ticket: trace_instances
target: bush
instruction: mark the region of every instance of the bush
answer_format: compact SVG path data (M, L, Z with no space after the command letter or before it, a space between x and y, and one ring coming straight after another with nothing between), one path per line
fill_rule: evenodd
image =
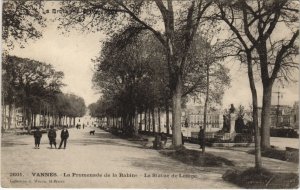
M286 151L284 150L280 150L272 148L268 148L270 149L265 149L261 150L261 154L264 158L265 157L281 160L285 161L287 160L286 157ZM255 150L250 150L246 153L252 154L255 154Z
M250 168L242 172L234 170L229 170L222 176L225 181L228 181L237 185L244 188L270 188L274 189L293 188L297 188L299 183L299 177L297 174L291 173L273 173L265 169L262 169Z
M212 154L206 153L203 154L202 152L195 150L191 150L187 149L183 146L181 146L172 151L160 151L160 153L164 155L180 161L186 164L191 165L197 166L216 167L220 167L224 165L233 166L234 166L233 162L224 158L216 156Z

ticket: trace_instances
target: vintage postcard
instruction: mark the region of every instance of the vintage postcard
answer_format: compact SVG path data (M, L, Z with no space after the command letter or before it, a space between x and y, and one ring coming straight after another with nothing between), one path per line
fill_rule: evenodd
M262 189L297 189L299 185L299 0L289 0L130 0L2 0L1 97L1 188L100 188L205 189L257 188Z

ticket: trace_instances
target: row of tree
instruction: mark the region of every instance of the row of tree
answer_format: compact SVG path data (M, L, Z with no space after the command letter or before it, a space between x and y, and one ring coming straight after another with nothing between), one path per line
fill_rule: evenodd
M23 125L29 128L29 131L32 126L36 126L36 119L37 115L43 115L44 126L50 126L50 116L53 122L51 125L61 125L61 119L64 117L74 118L75 123L75 117L82 117L85 113L85 104L83 99L72 94L65 94L61 92L61 88L63 85L62 81L64 74L61 72L54 69L52 65L33 60L8 55L4 55L2 65L2 104L4 108L8 107L8 121L3 123L4 128L7 123L7 128L10 128L12 121L12 114L15 108L21 108L23 115ZM2 110L4 114L6 110ZM3 117L4 120L7 117Z
M263 85L262 138L262 143L263 147L269 147L269 120L270 104L272 87L276 78L289 78L288 69L296 66L293 58L297 53L297 48L295 45L295 41L298 36L297 22L298 20L298 11L299 1L293 1L284 0L276 1L253 1L247 0L225 1L216 1L194 0L181 2L169 0L165 1L158 0L152 1L110 1L103 0L98 2L84 1L63 3L64 9L68 10L68 14L62 16L62 27L84 26L83 30L92 29L105 29L110 32L115 31L119 31L122 27L128 29L146 30L152 33L153 35L161 45L166 58L165 64L168 69L168 75L172 82L170 82L170 88L172 100L174 125L174 141L175 145L180 145L181 141L180 136L181 100L183 93L183 72L187 62L187 58L199 27L204 28L207 26L212 29L216 24L222 28L222 33L227 33L226 39L227 43L231 50L230 54L235 56L243 63L247 64L250 87L252 92L254 119L255 126L258 126L257 113L257 99L256 88L254 80L255 71L252 66L256 64L260 67L258 71ZM73 8L86 9L91 10L87 12L71 13ZM284 28L287 32L283 35L276 35L280 29L278 28ZM163 23L164 29L157 28L157 21ZM179 37L181 43L175 42Z
M253 123L255 127L256 167L261 167L260 150L260 136L258 128L258 101L256 89L255 78L259 78L263 85L261 135L263 148L270 148L270 111L272 87L276 81L283 81L290 80L292 71L298 67L298 63L294 60L298 53L298 47L296 43L299 34L298 25L299 1L289 0L264 1L242 0L225 1L213 0L194 0L186 1L158 0L148 1L144 0L134 1L106 0L92 1L70 1L62 3L63 11L60 28L68 30L72 28L93 32L105 31L109 34L119 33L120 30L147 31L151 33L162 48L156 52L164 52L165 62L164 66L168 69L165 75L171 80L167 81L169 87L173 116L173 142L176 147L181 144L180 126L181 120L181 108L184 82L183 81L184 69L187 63L189 53L198 29L206 28L211 29L220 28L220 31L209 32L217 36L223 35L224 47L228 47L228 55L233 56L242 63L246 65L252 97L253 111ZM11 9L4 9L4 24L5 34L11 34L16 40L20 37L35 33L29 33L24 20L31 21L36 19L39 26L41 19L39 14L34 14L36 5L25 2L20 6L16 6ZM12 23L6 16L17 10L21 16L14 18ZM9 1L9 3L18 5L18 1ZM179 38L181 43L175 43ZM82 9L86 11L73 11ZM19 26L24 26L21 31ZM30 11L22 11L23 8ZM208 89L205 95L209 95ZM23 19L29 17L34 19Z
M131 29L115 35L103 46L100 57L95 61L98 65L97 71L94 74L93 80L94 86L100 90L103 95L101 100L90 106L92 112L95 116L100 115L104 115L117 118L121 118L126 131L137 132L140 126L137 122L138 114L143 114L150 119L153 126L155 125L155 113L158 112L158 129L160 132L160 111L166 111L167 117L171 103L171 96L170 83L173 82L168 74L168 69L166 63L166 57L161 44L156 41L154 37L145 31ZM203 97L208 97L211 102L220 102L224 90L229 83L228 71L216 58L216 47L211 47L204 37L197 33L197 38L194 42L187 58L187 64L183 71L183 89L182 99L187 100L187 95L196 95L203 94ZM209 85L210 96L205 96L207 88ZM177 39L176 43L181 43L181 39ZM169 119L168 116L166 125L169 126ZM202 46L208 46L204 49L199 48ZM207 75L209 75L211 80L207 80ZM148 118L143 118L145 122ZM154 131L156 127L152 127Z

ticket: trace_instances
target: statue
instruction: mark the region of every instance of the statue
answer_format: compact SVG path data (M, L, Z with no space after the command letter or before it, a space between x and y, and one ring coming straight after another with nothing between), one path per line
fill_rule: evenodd
M231 104L229 111L230 114L235 112L235 108L233 104Z

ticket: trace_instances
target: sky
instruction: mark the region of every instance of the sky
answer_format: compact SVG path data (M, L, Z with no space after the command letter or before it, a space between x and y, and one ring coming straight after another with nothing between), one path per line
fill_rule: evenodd
M25 46L25 48L15 47L10 53L17 56L33 59L47 63L52 64L56 70L63 71L65 75L63 82L67 85L63 88L63 92L68 93L73 93L84 98L86 105L96 102L100 97L100 94L95 91L92 87L92 81L91 81L94 70L94 64L91 60L100 55L102 41L107 40L104 34L100 32L94 33L84 33L74 30L65 35L62 31L57 29L57 22L48 21L46 24L47 26L44 30L42 39L29 41ZM223 107L228 107L229 104L249 106L251 103L251 92L249 86L246 69L241 66L238 62L228 59L225 64L230 69L231 85L225 92L223 99ZM273 92L280 90L283 94L283 98L280 99L280 104L291 105L299 99L299 82L291 83L282 88L275 87L274 85ZM257 86L259 105L261 105L262 93L261 81L257 81ZM277 104L277 96L274 92L272 100L272 104Z

